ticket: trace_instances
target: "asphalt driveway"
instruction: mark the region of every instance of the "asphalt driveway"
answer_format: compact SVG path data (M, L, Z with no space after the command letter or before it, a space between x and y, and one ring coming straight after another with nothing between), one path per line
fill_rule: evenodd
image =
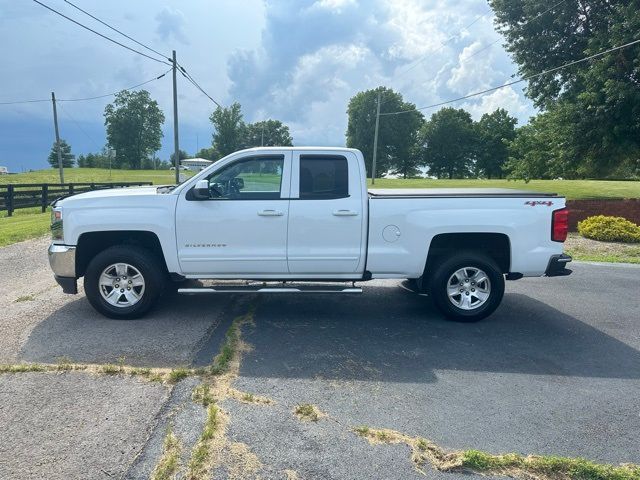
M0 249L0 265L11 280L0 286L0 363L57 362L61 356L82 363L111 363L123 358L126 364L153 367L204 365L217 353L232 319L254 307L253 324L243 328L243 338L249 345L232 386L238 391L272 400L267 405L228 397L220 404L228 418L225 447L229 452L215 465L215 478L421 478L410 460L410 449L404 443L372 445L352 431L355 426L393 430L411 437L424 437L447 449L478 449L493 453L547 454L585 457L598 462L640 462L640 267L575 264L572 277L509 282L503 305L493 316L475 325L446 322L426 298L413 295L390 281L369 282L361 296L229 296L193 297L166 296L155 313L140 321L110 321L94 313L83 296L64 296L54 284L47 267L43 240ZM163 437L170 424L186 445L194 445L207 415L190 398L196 378L189 378L171 387L118 375L111 377L74 373L0 374L0 478L147 478L160 457ZM317 422L301 421L293 412L298 404L313 404L322 414ZM428 476L454 479L462 475L425 470Z

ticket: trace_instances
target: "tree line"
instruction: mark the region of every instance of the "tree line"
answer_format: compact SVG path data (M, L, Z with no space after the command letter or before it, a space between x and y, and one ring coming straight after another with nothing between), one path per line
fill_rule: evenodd
M171 154L169 161L156 159L155 153L160 149L163 136L162 127L165 117L158 104L145 89L138 91L122 91L116 94L114 102L106 106L104 114L107 140L107 144L101 152L89 153L76 158L66 140L61 139L60 146L63 167L67 168L75 166L89 168L144 169L169 169L174 163L175 154ZM211 146L199 150L194 156L214 161L239 149L261 146L291 146L293 141L288 127L280 121L271 119L250 123L244 122L240 103L235 103L226 108L219 107L211 114L210 119L213 130ZM58 154L55 141L48 156L48 161L52 168L58 168ZM179 160L190 158L187 152L179 150Z
M585 62L571 63L633 41L640 30L640 0L575 0L557 3L550 10L537 0L488 0L496 16L496 28L505 37L505 47L518 67L519 77L530 77L525 92L540 112L521 127L504 108L487 113L475 122L465 109L447 107L437 111L427 118L397 92L385 87L359 92L349 100L346 145L362 150L370 176L372 165L377 96L381 98L376 175L391 173L407 178L426 170L428 175L443 178L483 177L488 178L640 178L640 43ZM114 168L143 168L153 163L153 155L160 147L164 115L147 91L121 92L104 111L108 146L117 152L112 161ZM210 118L213 128L212 145L197 152L197 156L214 160L241 148L263 145L293 145L288 126L277 120L245 123L239 103L229 107L215 109ZM78 157L78 163L89 164L104 162L103 153ZM70 146L61 144L65 165L75 162ZM53 166L57 166L56 151L48 158Z

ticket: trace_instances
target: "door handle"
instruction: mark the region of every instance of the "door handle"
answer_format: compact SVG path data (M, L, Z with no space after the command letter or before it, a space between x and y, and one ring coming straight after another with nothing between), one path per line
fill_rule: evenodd
M359 215L359 213L355 211L343 209L339 210L334 210L333 213L334 216L355 216Z
M271 209L266 209L268 210L263 210L257 212L259 216L283 216L283 212Z

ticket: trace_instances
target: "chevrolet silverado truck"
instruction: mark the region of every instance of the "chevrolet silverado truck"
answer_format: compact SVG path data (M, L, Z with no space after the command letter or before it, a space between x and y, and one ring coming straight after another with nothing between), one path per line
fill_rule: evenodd
M344 148L267 148L246 149L229 155L179 185L94 191L56 200L52 206L52 241L48 254L55 277L65 293L77 294L77 279L84 276L84 291L93 308L107 317L127 319L140 317L152 308L165 289L175 287L179 293L305 293L350 294L363 292L356 283L375 279L403 279L416 293L427 294L447 317L460 321L475 321L490 315L501 303L506 281L527 277L570 275L566 265L572 258L562 253L568 229L568 214L563 196L507 189L367 189L365 164L360 150Z

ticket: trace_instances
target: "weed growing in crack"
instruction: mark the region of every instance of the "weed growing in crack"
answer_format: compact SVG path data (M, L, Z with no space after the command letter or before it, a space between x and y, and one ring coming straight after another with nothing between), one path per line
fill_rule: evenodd
M31 295L25 295L18 297L15 301L14 299L14 303L19 303L24 302L35 301L36 299L35 295L29 294Z
M182 448L178 439L173 433L171 429L169 429L165 437L163 444L163 453L159 462L153 472L151 478L153 480L171 480L174 476L178 469L180 461L180 456Z
M208 471L208 466L211 454L210 449L210 444L215 435L219 425L218 414L218 409L216 405L210 404L207 409L207 417L204 428L198 441L192 452L188 467L186 478L190 480L198 480L206 478Z
M72 370L73 368L72 363L70 358L66 356L61 356L56 358L57 370L61 371L65 371Z
M299 419L309 421L317 422L323 415L321 411L315 406L311 404L301 404L296 406L294 412Z
M208 406L216 401L211 391L211 386L207 383L201 383L195 387L192 393L192 398L194 402L199 403L205 406Z
M169 374L169 382L172 383L176 383L181 380L189 376L191 372L187 369L183 368L176 368L178 369L173 369Z

